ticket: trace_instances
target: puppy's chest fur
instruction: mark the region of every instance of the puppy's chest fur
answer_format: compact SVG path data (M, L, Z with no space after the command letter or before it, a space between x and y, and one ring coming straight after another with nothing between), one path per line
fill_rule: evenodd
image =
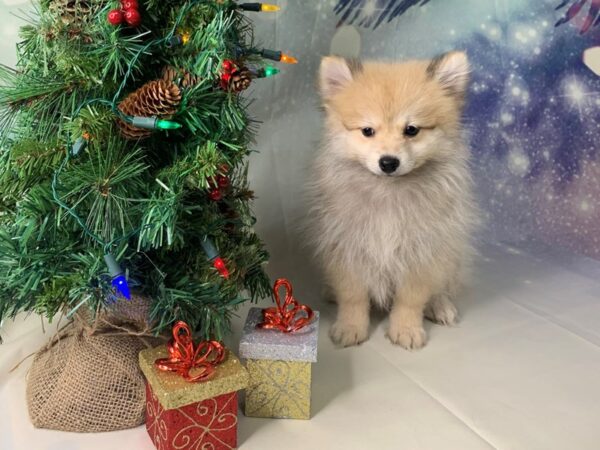
M429 166L410 176L398 178L386 178L373 176L362 168L353 166L338 167L334 171L326 164L321 164L318 170L319 176L315 187L319 198L314 198L313 207L318 250L327 264L340 265L351 274L362 277L367 283L374 298L381 303L385 303L395 285L410 271L427 271L432 273L440 285L446 282L444 275L450 265L455 266L463 258L468 246L468 239L474 215L468 169L458 162L455 166Z

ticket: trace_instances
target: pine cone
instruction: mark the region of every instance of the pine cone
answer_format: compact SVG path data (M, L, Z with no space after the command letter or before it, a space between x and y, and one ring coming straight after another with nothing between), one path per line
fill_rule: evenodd
M176 84L182 88L192 87L199 83L201 79L200 77L182 69L177 69L171 66L165 66L162 71L162 79L168 82Z
M250 86L252 78L252 74L249 69L245 67L241 67L240 69L235 71L232 75L229 81L229 89L235 92L239 92L246 89Z
M62 22L66 25L80 25L90 17L92 13L92 0L51 0L48 6L49 10L59 16Z
M119 110L125 114L131 116L136 116L149 117L154 116L167 119L176 113L181 100L181 92L179 88L176 84L161 79L148 82L134 92L128 95L118 106ZM152 130L143 129L135 127L122 120L118 121L122 134L129 139L139 139L148 137L152 134Z

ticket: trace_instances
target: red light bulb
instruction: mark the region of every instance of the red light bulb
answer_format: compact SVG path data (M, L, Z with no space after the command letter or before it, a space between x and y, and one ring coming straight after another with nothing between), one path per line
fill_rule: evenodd
M220 273L222 277L227 278L229 277L229 272L223 260L220 256L217 256L213 261L213 267Z

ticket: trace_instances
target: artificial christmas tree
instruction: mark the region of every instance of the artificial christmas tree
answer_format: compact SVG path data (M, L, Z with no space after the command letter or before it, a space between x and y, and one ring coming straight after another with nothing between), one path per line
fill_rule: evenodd
M84 316L108 321L104 311L118 311L114 304L142 294L148 301L147 331L157 334L183 319L200 338L221 339L227 331L231 313L243 301L261 297L269 292L269 281L262 268L268 256L254 231L246 178L246 163L251 135L245 100L237 94L254 79L273 75L278 71L264 62L264 58L290 63L296 60L280 52L254 47L245 11L277 9L259 4L238 4L230 0L116 1L88 1L40 0L36 19L21 29L17 70L2 67L0 71L0 293L0 322L22 311L32 311L51 318L61 311L69 317L87 310Z

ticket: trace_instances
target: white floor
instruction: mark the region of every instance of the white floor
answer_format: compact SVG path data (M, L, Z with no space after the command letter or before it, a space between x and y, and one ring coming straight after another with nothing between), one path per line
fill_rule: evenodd
M240 416L239 440L242 450L265 450L270 448L301 449L440 449L447 450L490 449L600 449L600 263L531 247L527 252L506 246L491 246L484 251L477 268L473 286L459 304L463 319L458 327L448 328L428 324L430 341L425 349L412 354L392 345L384 338L385 316L374 316L371 340L359 347L335 350L326 335L334 313L334 305L323 305L319 357L313 372L313 420L307 421L252 419ZM12 373L8 373L15 363L44 342L38 319L32 318L7 325L3 331L5 342L0 348L0 449L153 449L144 428L94 435L81 435L34 429L28 420L24 397L26 372L29 360ZM239 339L241 319L235 323L234 343Z

